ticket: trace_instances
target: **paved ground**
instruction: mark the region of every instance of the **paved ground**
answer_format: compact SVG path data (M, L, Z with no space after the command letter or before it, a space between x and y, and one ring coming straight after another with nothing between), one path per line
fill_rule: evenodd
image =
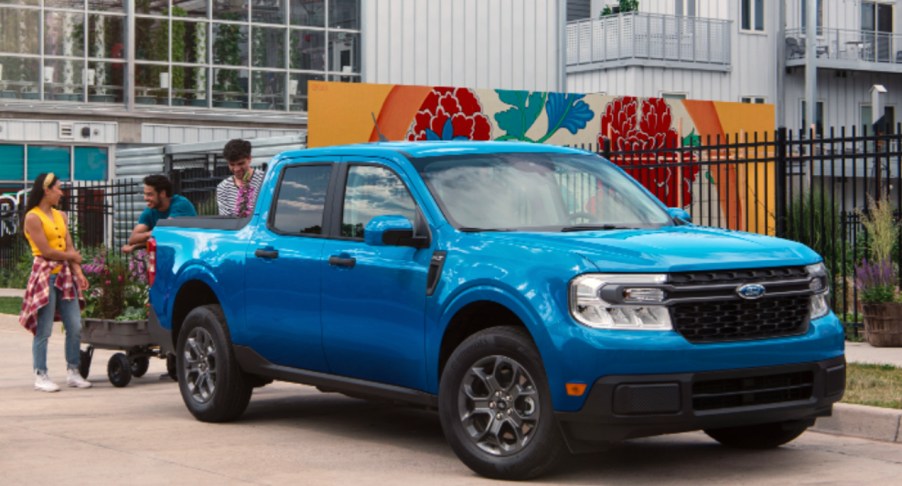
M97 350L90 377L95 387L86 391L67 388L56 394L37 393L31 387L30 335L19 327L15 316L0 316L0 472L3 484L107 484L118 482L133 484L285 484L488 484L458 461L445 442L435 413L351 399L335 394L322 394L306 386L278 383L257 390L246 415L232 424L204 424L193 419L184 406L175 383L158 378L165 370L164 360L152 359L149 373L125 388L114 388L106 379L105 364L112 351ZM573 458L557 473L539 484L674 484L892 484L902 477L902 444L809 432L782 450L750 453L722 449L701 433L681 434L633 441L609 452ZM877 413L887 411L867 407L857 416L848 415L847 406L837 409L838 432L886 433L893 428L892 417L879 423ZM64 365L61 334L56 328L48 351L51 376L62 383ZM866 347L850 346L850 360L870 353ZM896 360L898 351L887 350L886 360ZM895 416L895 433L898 438L899 416Z

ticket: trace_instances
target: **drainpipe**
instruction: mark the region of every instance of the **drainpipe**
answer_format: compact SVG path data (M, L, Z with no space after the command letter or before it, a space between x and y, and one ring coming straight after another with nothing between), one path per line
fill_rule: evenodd
M776 81L774 97L771 101L775 106L775 127L786 127L785 112L785 101L786 55L785 49L786 27L786 0L780 0L778 6L777 35L776 41L777 63Z
M810 128L816 126L817 86L817 70L816 61L817 41L816 34L817 30L816 21L816 0L802 0L807 2L806 37L806 57L805 76L806 98L806 119L808 126L803 128L807 136Z

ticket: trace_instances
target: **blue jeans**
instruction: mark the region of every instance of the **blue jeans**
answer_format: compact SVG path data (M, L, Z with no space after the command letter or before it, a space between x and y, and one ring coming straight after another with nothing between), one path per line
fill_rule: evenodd
M47 372L47 345L53 326L54 311L58 308L66 331L65 336L65 355L68 369L77 369L80 362L80 339L82 326L79 303L78 299L63 300L62 291L54 287L57 275L51 275L49 281L50 291L48 304L38 311L36 333L33 340L33 354L34 370L42 372Z

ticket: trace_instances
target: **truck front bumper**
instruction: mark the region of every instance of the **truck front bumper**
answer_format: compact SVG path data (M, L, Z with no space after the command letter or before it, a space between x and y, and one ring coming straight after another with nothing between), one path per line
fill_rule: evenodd
M649 375L619 375L605 376L594 383L582 409L575 412L558 412L557 417L571 450L577 451L596 448L600 444L615 442L625 439L695 430L794 421L813 421L817 417L831 415L833 403L841 399L845 388L845 358L841 357L815 362L722 371Z

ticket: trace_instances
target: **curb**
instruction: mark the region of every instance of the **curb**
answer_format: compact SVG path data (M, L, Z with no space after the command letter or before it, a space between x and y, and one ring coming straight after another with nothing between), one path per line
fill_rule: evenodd
M843 403L835 403L832 416L819 418L815 424L810 430L827 434L849 436L898 443L902 443L902 410Z

